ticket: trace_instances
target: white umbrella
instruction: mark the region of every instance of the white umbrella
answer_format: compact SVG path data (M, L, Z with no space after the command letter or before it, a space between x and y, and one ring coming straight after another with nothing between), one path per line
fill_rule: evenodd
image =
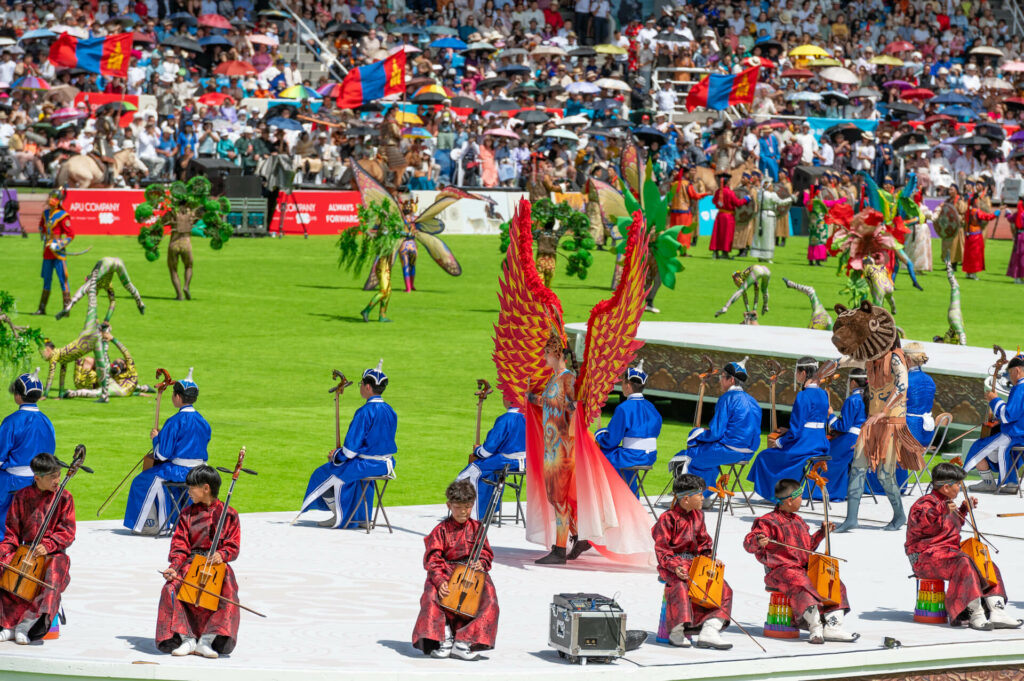
M842 84L856 85L860 80L853 72L846 68L842 67L829 67L824 69L818 74L821 78Z
M978 54L996 56L1002 57L1006 54L1000 49L995 47L982 45L982 46L976 47L970 50L970 54Z
M595 84L598 88L609 90L617 90L625 92L631 92L631 87L621 80L610 78L601 78L596 81Z
M14 39L7 37L0 37L0 46L7 46L14 45L17 43Z
M578 143L580 140L578 136L570 131L561 129L552 129L544 133L545 137L562 139Z
M557 46L551 45L541 45L534 49L529 53L533 56L565 56L566 54L565 50Z
M820 101L823 96L819 93L807 91L802 91L789 94L784 98L788 101Z
M596 94L600 91L600 87L592 83L585 81L578 81L569 84L566 88L566 92L572 94L578 93L585 94Z
M1013 85L1006 81L998 78L990 78L992 77L983 79L982 83L982 87L997 90L1006 90L1011 91L1014 89Z

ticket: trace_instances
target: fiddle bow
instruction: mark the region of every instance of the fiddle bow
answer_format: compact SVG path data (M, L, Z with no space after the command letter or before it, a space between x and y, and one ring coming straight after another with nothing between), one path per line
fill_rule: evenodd
M485 378L477 379L477 391L473 393L478 399L476 407L475 443L469 457L469 463L473 463L476 459L475 452L481 443L481 432L482 410L483 404L486 399L493 391L489 383Z
M242 467L247 449L243 446L239 452L237 461L233 470L222 467L216 467L219 471L233 475L229 487L210 547L206 552L195 555L185 575L178 578L182 582L177 595L177 599L197 607L212 611L218 610L221 601L228 602L260 616L266 616L222 596L221 592L227 568L226 563L222 562L215 565L210 563L213 557L217 553L222 536L232 494L241 472L256 476L256 471Z
M705 363L705 370L698 374L700 382L697 399L697 406L695 415L694 428L701 428L703 401L708 379L718 374L719 370L715 367L713 362L707 354L700 355Z
M768 376L770 400L770 432L767 437L769 446L775 445L773 444L786 430L778 428L777 413L777 401L776 393L778 380L785 375L786 371L779 362L773 359L769 359L765 361L769 372Z
M824 509L825 550L824 555L814 554L809 557L808 564L808 576L818 592L825 606L838 606L841 602L842 597L838 563L836 559L831 555L830 534L829 506L827 484L828 480L822 476L821 472L827 471L827 465L825 461L818 460L806 473L806 478L818 486L821 491Z
M94 472L90 468L83 465L87 449L83 443L76 446L71 464L58 463L67 469L65 476L56 492L39 529L31 544L18 546L9 564L3 563L4 571L0 579L0 589L7 591L20 598L32 602L43 588L55 589L52 585L42 580L51 561L50 556L34 557L35 550L41 543L54 517L64 491L70 481L79 470L89 473Z
M96 518L100 515L114 498L122 487L142 464L145 471L153 465L152 448L142 457L122 479L96 512ZM156 385L157 393L155 408L155 414L154 429L159 428L160 422L160 409L163 392L175 382L165 368L157 368L155 376L160 382ZM145 465L148 459L149 465Z

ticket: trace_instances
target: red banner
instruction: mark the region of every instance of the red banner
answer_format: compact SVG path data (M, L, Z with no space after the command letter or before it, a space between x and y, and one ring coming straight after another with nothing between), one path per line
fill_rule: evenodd
M107 103L122 101L129 103L138 108L139 103L139 99L137 95L112 94L105 93L91 92L81 92L76 95L72 106L76 108L84 102L86 107L93 112L93 117L95 117L95 110ZM118 118L118 123L119 127L125 128L129 126L135 115L136 111L131 111L121 114Z
M73 231L77 234L106 235L138 235L139 227L134 218L135 210L144 200L143 190L125 189L78 189L70 188L63 206L69 214Z
M284 213L284 233L289 234L302 234L304 225L308 234L331 235L337 234L347 228L358 224L358 208L361 204L360 196L357 191L330 191L298 190L289 195L282 192L278 198L279 211L283 205ZM281 216L276 214L270 227L271 231L278 232Z

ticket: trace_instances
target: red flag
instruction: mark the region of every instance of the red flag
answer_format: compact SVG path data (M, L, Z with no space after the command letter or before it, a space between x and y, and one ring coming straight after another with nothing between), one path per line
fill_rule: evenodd
M80 68L89 72L103 75L123 78L127 76L132 44L132 33L125 33L104 37L83 40L64 32L59 35L50 48L49 61L59 68Z
M706 76L688 92L686 103L688 111L701 107L718 110L723 110L733 105L752 103L757 84L760 67L756 66L733 75L719 74L713 74Z
M389 95L402 94L405 90L406 54L403 50L383 60L350 71L342 82L337 101L338 108L355 108Z

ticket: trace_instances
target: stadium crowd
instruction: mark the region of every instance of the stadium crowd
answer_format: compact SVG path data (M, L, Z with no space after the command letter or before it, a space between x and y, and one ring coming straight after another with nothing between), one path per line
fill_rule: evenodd
M668 181L682 168L750 157L774 179L800 165L825 165L848 171L867 170L880 181L913 169L929 194L981 177L998 197L1006 179L1021 179L1024 134L1016 128L1024 106L1024 33L1013 29L1011 15L987 0L964 2L909 0L695 2L681 5L659 0L356 0L268 5L265 0L121 0L72 4L11 1L0 12L0 143L12 158L11 178L31 182L52 178L65 158L82 152L109 161L125 150L113 182L137 183L179 175L193 158L217 157L268 179L283 164L299 181L332 184L340 181L349 158L373 158L388 144L404 159L403 187L430 188L448 182L477 187L524 186L531 172L541 173L552 188L579 190L588 176L611 176L621 144L632 136L648 148L660 178ZM56 69L47 59L49 46L60 32L86 38L132 31L134 47L127 78L110 78L76 69ZM405 50L407 89L403 103L373 102L359 110L339 109L335 104L346 71L387 57ZM759 65L759 83L752 103L726 112L683 116L686 91L706 73L733 73ZM299 56L308 63L318 59L329 68L302 74ZM382 134L388 119L398 123L400 140ZM92 104L89 93L126 96Z

